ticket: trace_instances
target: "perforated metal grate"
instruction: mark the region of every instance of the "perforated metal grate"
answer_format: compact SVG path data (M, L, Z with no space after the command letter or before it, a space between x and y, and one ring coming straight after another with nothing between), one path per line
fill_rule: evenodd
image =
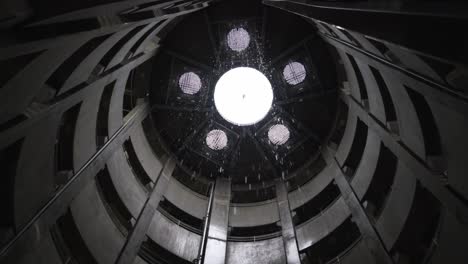
M227 38L227 42L229 47L233 50L239 52L245 50L249 45L250 41L250 37L247 31L243 28L234 28L228 33Z
M290 135L290 133L289 129L285 126L281 124L278 124L271 126L268 132L268 137L271 143L275 145L282 145L286 143L289 139Z
M179 79L179 86L183 93L191 95L193 95L199 92L201 88L202 85L200 77L196 74L192 72L188 72L183 74L182 74Z
M228 141L227 136L225 132L221 130L216 129L209 132L206 137L206 143L208 147L214 150L219 150L224 149L227 145Z
M306 76L306 71L304 65L298 62L289 62L285 67L283 71L283 76L287 83L292 85L296 85L304 81Z

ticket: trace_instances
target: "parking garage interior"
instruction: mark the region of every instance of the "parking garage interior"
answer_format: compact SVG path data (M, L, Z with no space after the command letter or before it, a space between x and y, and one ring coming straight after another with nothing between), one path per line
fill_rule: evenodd
M251 263L280 264L409 264L468 263L468 209L468 137L468 37L464 33L468 24L468 5L462 1L361 0L355 1L272 0L42 0L1 1L0 6L0 205L0 263L89 264L247 264Z

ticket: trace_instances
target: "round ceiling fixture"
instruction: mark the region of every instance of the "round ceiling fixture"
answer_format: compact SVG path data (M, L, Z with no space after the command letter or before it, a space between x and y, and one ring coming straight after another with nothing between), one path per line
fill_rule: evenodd
M238 52L245 50L248 46L250 42L250 37L247 31L243 28L234 28L228 33L227 38L227 43L230 49L231 49Z
M291 85L296 85L304 81L306 76L306 71L304 65L298 62L289 62L285 67L283 71L283 76L287 83Z
M216 130L212 130L207 134L206 138L206 142L207 146L213 150L220 150L226 147L228 141L227 136L225 132L221 130L215 129Z
M268 137L271 143L275 145L282 145L286 143L289 139L290 135L290 133L289 129L285 126L281 124L278 124L271 126L268 132Z
M273 91L270 83L266 76L259 71L255 69L247 67L239 67L230 70L221 76L215 87L214 96L214 100L216 108L219 113L224 119L233 124L240 126L245 126L254 124L262 120L267 114L271 108L273 97Z
M193 72L188 72L183 74L182 74L179 79L179 86L183 93L191 95L198 93L202 86L200 77L196 74Z

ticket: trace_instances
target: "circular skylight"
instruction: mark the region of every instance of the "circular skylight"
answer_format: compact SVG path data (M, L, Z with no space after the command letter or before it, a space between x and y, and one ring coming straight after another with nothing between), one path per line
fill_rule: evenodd
M285 126L281 124L278 124L271 126L268 132L268 137L271 143L275 145L281 145L285 144L288 140L290 136L290 132L288 128Z
M220 77L216 85L214 93L214 100L216 108L220 115L226 120L235 125L244 126L255 124L264 118L270 110L273 99L273 93L271 85L268 79L259 71L255 69L246 67L239 67L230 70Z
M234 28L228 33L227 38L227 42L229 47L233 50L239 52L245 50L248 46L250 41L250 37L247 31L243 28Z
M206 139L206 143L208 147L214 150L220 150L226 147L228 141L227 136L224 131L216 129L212 130L207 134Z
M188 72L183 74L182 74L179 79L179 86L183 93L191 95L198 93L202 86L200 77L196 74L192 72Z
M304 81L304 80L306 76L306 71L304 65L298 62L289 62L285 67L283 71L283 76L287 83L292 85L296 85Z

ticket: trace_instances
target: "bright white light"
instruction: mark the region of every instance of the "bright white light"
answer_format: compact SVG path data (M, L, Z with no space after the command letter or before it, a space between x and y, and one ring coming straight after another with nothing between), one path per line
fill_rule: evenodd
M245 29L241 28L234 28L228 33L227 38L227 42L229 47L233 50L239 52L245 50L248 46L250 41L250 37L248 33Z
M268 132L268 137L271 143L275 145L282 145L287 142L290 136L290 132L288 128L285 126L281 124L276 124L272 126L271 126Z
M226 147L228 139L224 131L216 129L212 130L207 134L206 139L206 143L208 147L214 150L220 150Z
M236 125L243 126L251 125L256 123L263 119L267 114L271 107L273 99L273 93L271 85L268 79L262 73L255 69L246 67L239 67L230 70L223 75L218 81L215 88L214 95L215 105L220 115L226 120Z

